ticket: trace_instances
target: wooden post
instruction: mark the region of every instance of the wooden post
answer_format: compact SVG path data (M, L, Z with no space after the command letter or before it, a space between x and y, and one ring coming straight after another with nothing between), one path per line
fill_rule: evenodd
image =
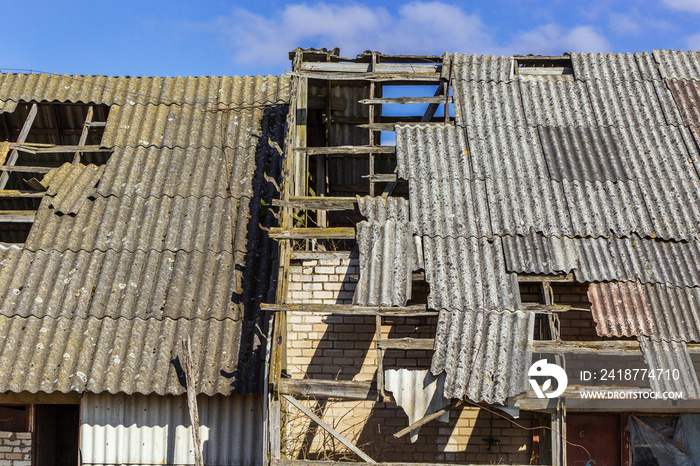
M202 447L199 429L200 424L199 422L198 411L195 388L195 383L193 377L194 372L190 349L191 342L189 336L182 341L183 353L183 368L186 376L187 396L188 409L191 423L195 462L195 466L204 466L202 455Z
M32 126L38 110L37 104L33 103L31 108L17 139L16 143L24 143ZM13 149L5 163L8 166L14 166L18 158L18 153L17 149ZM9 174L7 171L3 171L0 175L0 190L4 190L9 180Z
M566 411L564 398L558 398L556 402L556 406L551 418L552 436L552 466L566 466Z

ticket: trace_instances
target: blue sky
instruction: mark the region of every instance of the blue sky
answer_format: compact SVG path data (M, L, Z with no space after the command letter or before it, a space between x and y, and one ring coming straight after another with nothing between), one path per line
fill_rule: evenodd
M700 0L617 1L521 0L492 0L485 2L416 1L333 2L237 2L193 0L103 2L98 0L65 2L0 0L4 32L0 45L0 71L12 71L16 69L75 74L134 75L142 76L280 74L290 68L287 52L295 47L340 47L342 56L352 57L368 49L389 53L440 54L444 51L483 54L560 54L565 51L588 52L618 52L649 51L654 48L700 50Z

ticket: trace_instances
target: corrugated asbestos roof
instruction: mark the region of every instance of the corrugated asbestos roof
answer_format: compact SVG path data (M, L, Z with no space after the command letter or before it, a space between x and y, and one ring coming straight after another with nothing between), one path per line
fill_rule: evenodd
M667 79L666 81L668 85L681 114L683 125L700 127L700 81L692 80Z
M688 51L689 52L682 51L654 50L653 55L658 65L662 77L666 79L677 79L700 80L700 53Z
M359 278L353 300L353 304L368 305L405 306L411 296L412 274L416 260L415 256L410 223L405 221L387 220L383 222L361 222L357 224L357 232L356 236L359 250L359 261L360 269Z
M34 74L0 74L0 103L16 103L20 101L90 103L111 105L180 104L198 104L209 105L213 108L222 105L230 106L259 103L279 103L288 102L290 83L288 76L205 77L113 77L78 75ZM1 106L0 111L13 111Z
M700 383L685 342L669 341L656 339L642 336L638 338L644 358L649 368L649 372L655 375L649 378L652 389L657 392L683 392L683 399L695 399L700 398Z
M462 54L454 54L452 60L452 66L457 70L457 74L460 79L471 81L506 82L510 81L514 65L513 58L501 56L482 56Z
M65 165L51 172L41 181L49 187L24 248L4 249L0 263L0 342L0 364L6 365L0 376L0 391L74 391L176 394L185 392L172 359L181 355L180 339L190 336L198 390L205 394L258 391L260 376L260 329L264 327L258 304L267 299L271 281L271 241L260 228L276 221L263 207L275 195L275 186L267 178L279 180L281 164L275 145L283 145L290 79L286 77L206 78L111 78L84 76L0 75L0 100L8 111L17 100L101 103L111 105L102 145L114 150L105 166ZM28 365L17 363L17 347Z
M534 314L519 312L477 312L465 309L451 311L441 311L435 341L435 350L431 370L435 375L445 372L445 398L460 398L467 397L475 402L503 403L507 397L517 395L527 389L527 369L531 363L531 346L534 327Z

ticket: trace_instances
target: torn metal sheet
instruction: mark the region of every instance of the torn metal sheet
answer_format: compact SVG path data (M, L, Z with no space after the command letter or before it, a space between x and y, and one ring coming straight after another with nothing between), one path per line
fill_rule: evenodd
M526 76L520 78L520 87L522 95L522 103L528 126L596 126L596 122L586 86L583 82L570 80L559 76Z
M514 61L512 57L478 55L454 54L452 57L453 72L456 80L498 82L509 82L513 73Z
M514 396L527 390L527 371L531 363L531 348L534 326L534 313L514 312L476 312L464 308L459 310L450 311L444 310L440 312L431 371L435 376L445 372L445 398L461 398L466 397L475 402L504 403L507 397Z
M588 297L592 305L591 310L592 316L596 323L596 331L600 336L609 337L653 336L663 340L686 341L700 341L700 287L676 287L659 284L642 284L638 282L613 282L609 283L594 283L589 286Z
M470 165L469 148L466 141L466 135L464 129L450 125L429 125L396 125L396 135L397 173L400 178L408 180L420 179L441 179L458 178L463 180L472 179Z
M507 274L501 241L492 241L482 238L431 238L424 235L423 242L426 280L430 286L430 293L428 297L428 308L439 310L492 310L499 311L520 309L520 295L515 274Z
M681 392L684 399L700 399L700 383L685 342L681 341L667 341L652 337L638 336L641 351L648 366L650 375L648 379L653 390L657 392Z
M396 370L385 370L384 377L385 388L392 393L394 399L406 414L410 425L437 411L449 405L450 400L443 396L445 376L434 377L428 370L402 369ZM410 440L413 444L417 441L420 427L410 432ZM449 411L437 418L441 423L449 423Z
M411 297L412 273L416 261L410 223L388 220L382 223L368 222L363 221L357 224L357 239L359 251L359 261L360 269L359 278L353 299L353 304L364 305L404 306Z
M240 338L240 323L230 319L145 319L82 317L12 317L0 316L0 392L54 393L70 391L100 393L184 394L186 390L172 361L177 356L182 363L180 344L183 338L190 338L193 363L197 367L195 385L197 393L230 395L234 378L226 376L236 368Z

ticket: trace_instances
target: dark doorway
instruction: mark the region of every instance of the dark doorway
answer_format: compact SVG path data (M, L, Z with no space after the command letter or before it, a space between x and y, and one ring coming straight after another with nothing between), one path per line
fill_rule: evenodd
M44 466L78 466L79 438L79 405L35 405L36 416L35 421L34 464Z
M622 423L620 414L598 413L568 413L566 418L567 446L567 465L572 466L585 466L590 459L594 460L596 466L616 466L622 464L621 453L621 443Z

